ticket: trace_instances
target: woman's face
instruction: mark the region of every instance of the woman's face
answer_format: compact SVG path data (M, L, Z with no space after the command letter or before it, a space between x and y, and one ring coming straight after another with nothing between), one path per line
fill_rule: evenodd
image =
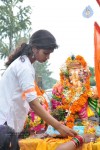
M40 50L36 50L34 53L35 57L35 59L41 63L42 63L48 60L50 56L50 55L53 51L54 50L50 50L38 49Z

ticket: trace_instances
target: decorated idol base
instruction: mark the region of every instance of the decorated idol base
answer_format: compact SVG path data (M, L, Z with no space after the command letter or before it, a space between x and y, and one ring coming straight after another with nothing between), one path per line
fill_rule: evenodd
M84 134L85 126L74 126L73 129L78 133L81 135L83 135ZM100 135L100 126L96 126L94 127L95 131L95 135L99 137ZM92 129L90 133L92 134Z
M49 136L56 137L60 135L60 133L51 126L49 125L45 133L49 135ZM82 135L84 135L85 126L74 126L73 129L75 131L79 134ZM94 127L95 131L95 135L99 137L100 137L100 126L96 126ZM92 134L92 129L90 133Z
M55 137L60 135L60 133L56 130L50 125L49 125L45 133L49 135L50 136Z

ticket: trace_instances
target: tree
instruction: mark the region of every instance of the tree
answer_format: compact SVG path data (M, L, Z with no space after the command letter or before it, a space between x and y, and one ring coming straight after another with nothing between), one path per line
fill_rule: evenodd
M90 73L91 71L92 76L95 76L94 67L89 67Z
M96 80L95 82L94 77L91 77L90 80L90 84L91 86L95 86L96 84Z
M95 76L94 67L89 67L91 74L90 80L90 84L91 86L95 86L96 85Z
M20 37L26 37L27 34L29 37L29 32L31 29L30 24L31 26L30 18L31 10L31 6L23 7L21 5L23 1L24 0L1 0L0 11L0 48L1 58L4 57L8 56L11 51L15 48L16 44Z
M42 64L38 62L36 62L33 64L35 69L36 75L36 79L38 83L38 86L39 84L41 88L41 85L43 89L45 89L52 88L52 87L56 82L56 80L50 77L52 73L48 68L50 64L47 62L42 63ZM39 79L39 83L38 81Z

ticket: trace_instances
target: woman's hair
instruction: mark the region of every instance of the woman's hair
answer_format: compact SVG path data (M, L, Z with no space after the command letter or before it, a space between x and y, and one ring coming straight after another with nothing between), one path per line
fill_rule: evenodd
M35 48L40 49L42 49L49 50L47 49L51 50L55 50L53 49L58 48L58 45L56 43L56 39L55 38L49 31L45 30L39 30L35 32L31 37L29 41L29 45L30 45Z
M0 150L20 150L18 142L18 139L16 134L14 130L10 127L6 125L0 125Z
M59 47L58 46L56 43L56 39L55 38L49 31L45 30L39 30L37 31L30 37L29 44L24 43L23 42L19 48L15 49L15 51L13 51L13 52L8 58L8 60L5 65L8 66L16 59L20 56L26 55L28 56L33 55L32 48L40 49L49 50L53 50Z

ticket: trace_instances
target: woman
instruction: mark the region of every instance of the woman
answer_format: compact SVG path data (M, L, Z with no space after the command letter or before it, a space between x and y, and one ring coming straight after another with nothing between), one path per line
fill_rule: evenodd
M6 64L8 67L2 77L2 78L0 82L0 124L5 124L5 123L13 128L18 133L22 131L27 114L29 110L29 105L33 111L39 116L49 124L53 126L56 130L58 130L63 137L71 136L75 136L76 132L60 123L55 119L46 111L43 108L40 104L38 100L38 97L35 88L35 73L34 69L32 65L35 61L40 61L38 62L42 63L48 60L50 55L58 46L56 43L56 39L55 38L49 31L45 30L39 30L32 35L29 41L29 44L23 44L10 55Z

